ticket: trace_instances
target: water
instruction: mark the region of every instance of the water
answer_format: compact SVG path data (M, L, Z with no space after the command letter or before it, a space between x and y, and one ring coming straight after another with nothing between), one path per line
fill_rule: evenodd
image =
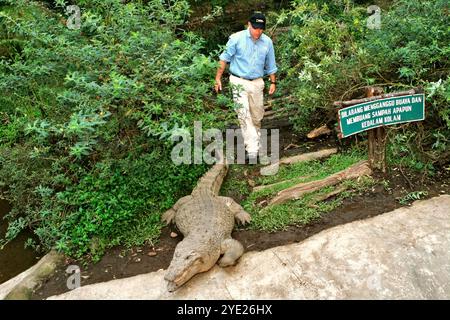
M12 278L37 263L38 254L31 249L25 249L24 244L27 239L33 235L29 230L21 233L18 237L6 245L3 250L0 250L0 284ZM9 204L4 200L0 199L0 237L4 237L8 225L7 221L2 218L9 212L10 208Z

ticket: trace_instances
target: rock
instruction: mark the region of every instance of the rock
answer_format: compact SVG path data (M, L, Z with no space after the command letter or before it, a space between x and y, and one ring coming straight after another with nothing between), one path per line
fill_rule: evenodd
M173 238L177 237L179 235L177 233L173 232L171 232L170 237Z
M65 256L53 250L46 255L36 264L32 267L13 278L5 282L0 285L0 300L4 299L7 300L24 300L30 298L34 289L40 285L50 277L56 270L60 266L64 264Z
M415 202L412 207L405 207L368 219L357 221L325 230L301 242L269 249L259 252L254 251L245 253L240 259L236 266L223 269L216 265L212 270L198 275L191 281L174 293L167 292L164 270L122 279L81 287L50 299L235 299L253 299L257 300L272 299L423 299L450 299L450 253L448 249L450 245L450 196L446 195L426 200Z
M151 256L155 256L158 254L156 252L152 251L151 251L146 255L153 257Z

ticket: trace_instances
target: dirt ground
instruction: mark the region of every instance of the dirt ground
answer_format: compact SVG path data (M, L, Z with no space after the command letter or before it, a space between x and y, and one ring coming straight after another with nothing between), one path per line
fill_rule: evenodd
M401 206L398 199L413 191L428 191L427 199L445 193L450 194L450 172L446 170L439 171L432 181L428 178L393 167L387 175L375 174L375 178L380 181L384 179L389 185L378 184L363 194L356 194L352 197L345 199L341 206L311 223L306 225L288 227L286 230L272 233L241 229L236 229L231 236L242 243L246 251L259 251L278 246L299 242L325 229L357 220L369 218L395 209ZM67 260L65 265L59 268L52 277L33 293L32 299L42 299L68 291L66 283L69 275L65 271L68 265L79 265L81 269L81 286L147 273L168 267L173 255L175 247L182 238L181 234L175 237L170 236L172 232L178 233L175 226L163 228L159 243L154 247L149 246L135 247L129 250L119 247L111 249L107 252L100 262L84 267L76 261ZM310 142L294 140L296 138L285 131L281 136L282 155L290 155L305 152L309 152L328 147L336 146L336 140L330 136ZM302 146L289 148L285 149L290 144L296 144Z

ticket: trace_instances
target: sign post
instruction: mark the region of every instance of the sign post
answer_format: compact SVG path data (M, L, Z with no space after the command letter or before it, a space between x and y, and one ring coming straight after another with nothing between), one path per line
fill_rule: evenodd
M338 107L339 138L344 138L364 131L368 131L368 156L370 165L372 169L378 169L386 173L386 158L385 154L386 138L385 126L402 123L425 120L425 99L424 94L416 94L416 90L386 94L382 94L382 88L376 87L368 87L366 90L366 98L362 99L335 102L334 105Z

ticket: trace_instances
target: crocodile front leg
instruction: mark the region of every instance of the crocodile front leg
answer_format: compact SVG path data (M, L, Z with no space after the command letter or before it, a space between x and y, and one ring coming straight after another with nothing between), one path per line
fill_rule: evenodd
M192 195L188 195L186 196L181 198L176 202L172 208L163 213L162 218L163 221L166 222L167 225L174 221L175 215L179 208L193 198Z
M244 225L250 222L251 221L251 217L249 213L244 210L241 205L240 205L231 198L229 197L220 197L220 198L227 206L234 216L237 222L238 222Z
M221 246L221 254L223 254L223 256L218 262L219 266L224 267L230 266L235 264L244 251L244 249L241 243L234 239L230 238L229 238L222 241Z

